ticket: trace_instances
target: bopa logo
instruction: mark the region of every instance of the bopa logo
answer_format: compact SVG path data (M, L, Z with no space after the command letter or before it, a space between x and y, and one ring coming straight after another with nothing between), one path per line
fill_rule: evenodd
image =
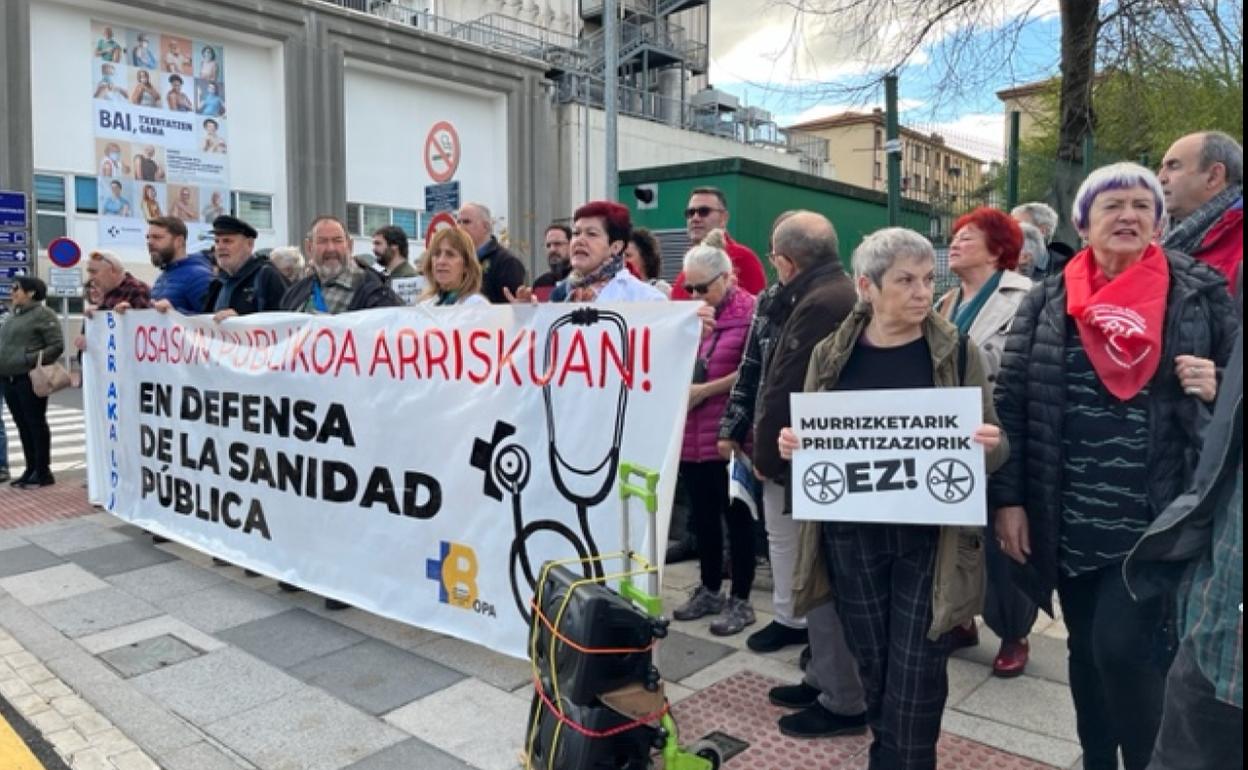
M467 545L445 541L440 542L439 559L426 559L426 577L439 583L439 601L457 607L491 617L496 617L496 612L492 604L480 600L477 587L478 561L475 551Z

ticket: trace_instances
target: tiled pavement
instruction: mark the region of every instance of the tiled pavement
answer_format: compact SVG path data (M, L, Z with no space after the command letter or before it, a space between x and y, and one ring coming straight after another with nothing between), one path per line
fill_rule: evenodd
M39 726L76 769L125 770L157 766L169 770L224 770L228 768L356 770L470 768L512 770L518 767L531 694L529 665L470 644L351 609L329 614L315 595L282 593L268 578L246 578L237 567L213 567L208 557L176 544L155 545L140 531L106 514L90 513L83 500L60 509L84 516L30 526L4 526L15 492L0 489L0 693ZM713 731L724 731L750 744L724 767L763 770L865 767L865 738L802 742L784 738L773 727L779 711L766 703L765 690L774 683L798 681L797 649L761 656L744 649L744 634L727 640L710 636L705 621L675 625L660 649L659 662L683 737L692 740ZM1065 682L1064 630L1044 617L1032 638L1034 655L1028 675L1012 681L992 679L987 666L996 644L983 629L983 644L950 660L950 695L941 750L942 768L1078 768L1073 712ZM664 589L667 606L674 606L697 579L694 564L669 568ZM768 595L755 591L760 626L770 620Z

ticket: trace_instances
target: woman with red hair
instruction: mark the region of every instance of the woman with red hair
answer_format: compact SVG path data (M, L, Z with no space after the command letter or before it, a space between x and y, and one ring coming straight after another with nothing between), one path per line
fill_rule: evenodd
M1024 239L1018 223L1003 211L980 206L955 221L953 239L949 248L949 266L961 283L941 297L936 306L938 313L955 324L982 352L990 385L996 380L1004 350L1007 333L1016 312L1032 286L1031 280L1016 271ZM986 624L1003 640L993 664L994 676L1013 677L1023 673L1029 656L1028 635L1037 615L1037 605L1011 582L1007 559L996 546L996 538L989 536L987 554L988 583L983 615ZM955 628L952 635L955 647L969 647L978 644L978 632L973 619L968 625Z
M571 274L554 288L549 301L600 302L620 302L666 300L665 296L657 289L636 278L626 269L624 252L629 242L632 229L629 211L625 206L609 201L591 201L575 211L570 251ZM527 296L517 294L518 298L525 302Z

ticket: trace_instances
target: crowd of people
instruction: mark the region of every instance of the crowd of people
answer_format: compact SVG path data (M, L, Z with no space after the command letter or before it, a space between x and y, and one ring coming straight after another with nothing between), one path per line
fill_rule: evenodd
M150 287L131 275L115 252L93 251L86 264L91 309L151 308L226 317L276 311L329 314L400 305L393 281L420 280L417 304L435 307L492 303L698 301L704 326L689 391L680 473L700 569L700 582L673 615L681 623L710 618L710 633L727 637L757 623L750 599L760 549L771 564L773 619L746 638L749 649L765 653L800 644L803 681L771 690L770 701L790 710L777 727L790 737L825 738L872 731L871 770L934 769L952 650L978 644L977 616L1001 640L992 673L1016 678L1029 664L1028 636L1040 610L1063 616L1069 635L1070 685L1085 770L1239 767L1242 757L1242 147L1227 135L1203 131L1176 140L1157 173L1130 162L1098 168L1081 184L1070 217L1082 243L1076 250L1055 240L1059 215L1039 201L1004 211L979 207L956 220L947 256L954 286L936 297L937 256L929 240L910 230L889 227L867 235L843 267L836 225L817 211L785 211L772 226L767 257L778 280L769 286L759 256L728 236L729 202L715 187L693 189L684 213L691 246L673 283L664 282L655 235L632 225L627 207L607 201L589 202L543 233L548 270L529 284L524 262L497 239L488 207L468 202L413 266L406 233L391 224L376 231L371 255L353 255L347 224L331 215L314 219L301 246L256 252L254 227L228 213L215 217L213 254L187 254L187 227L174 216L150 218L146 246L160 275ZM823 523L793 519L791 462L799 444L789 405L793 392L978 387L984 419L970 438L984 450L989 479L985 527ZM64 343L38 278L18 278L12 318L0 328L0 387L21 435L27 470L13 485L23 489L51 484L45 399L31 392L29 373L38 361L58 358ZM728 483L739 462L759 481L762 525Z

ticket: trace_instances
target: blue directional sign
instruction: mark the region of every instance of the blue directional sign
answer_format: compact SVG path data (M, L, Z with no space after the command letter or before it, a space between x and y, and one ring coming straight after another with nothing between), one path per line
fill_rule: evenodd
M425 210L430 213L435 213L445 211L455 211L460 207L461 203L459 180L444 183L425 186Z
M29 227L27 207L27 196L24 192L16 191L0 191L0 227L7 228L25 229Z
M22 246L27 244L28 234L23 230L6 231L0 230L0 245L13 245Z
M29 268L25 266L20 266L0 265L0 280L9 279L27 275Z
M22 248L16 249L0 249L0 263L11 263L28 264L30 261L30 254L28 249Z

